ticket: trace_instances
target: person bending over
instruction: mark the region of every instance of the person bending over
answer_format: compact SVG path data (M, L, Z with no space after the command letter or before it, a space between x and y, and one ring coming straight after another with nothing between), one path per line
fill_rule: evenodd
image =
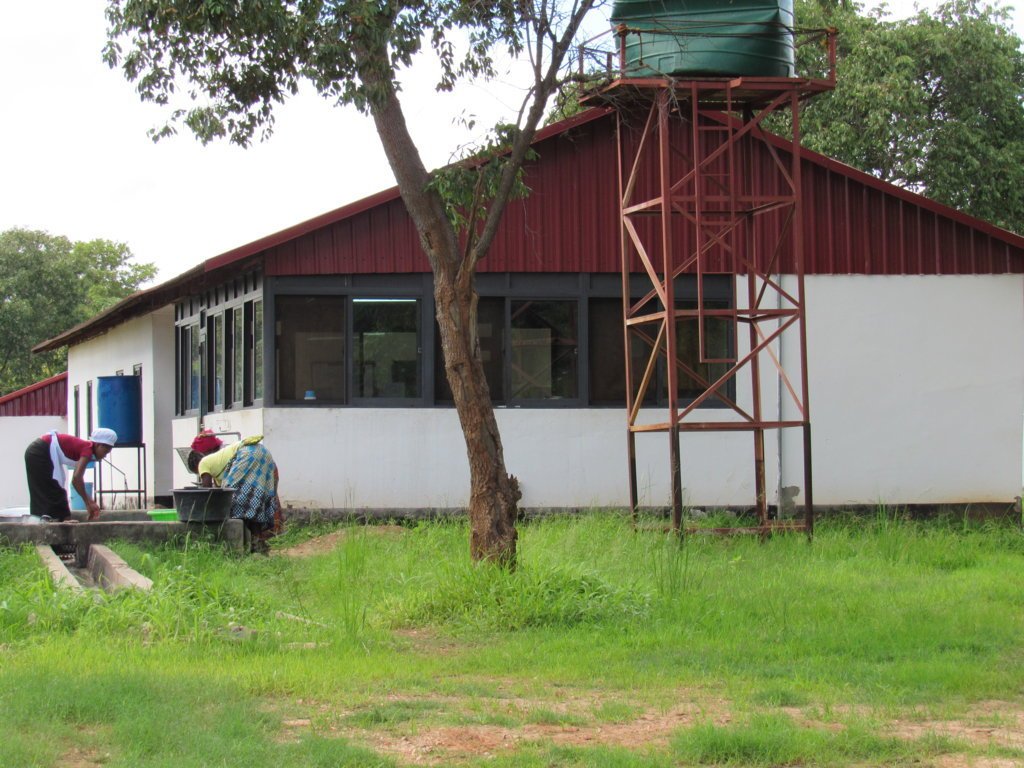
M100 507L87 491L84 481L84 474L89 462L93 460L100 461L108 455L118 438L114 430L101 427L93 431L88 441L71 435L51 431L30 443L25 452L25 460L30 502L30 511L32 515L63 522L71 517L66 487L66 469L73 468L72 485L84 502L88 513L88 520L97 520L100 514Z

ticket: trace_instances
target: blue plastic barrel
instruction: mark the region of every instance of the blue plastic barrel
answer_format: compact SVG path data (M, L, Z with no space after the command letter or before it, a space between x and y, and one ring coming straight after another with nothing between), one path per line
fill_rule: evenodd
M141 376L99 376L97 390L98 426L112 429L118 434L117 446L137 446L143 443L142 427Z
M70 510L81 511L86 510L86 505L84 500L73 486L70 486ZM83 481L86 492L90 497L93 495L93 483L88 481Z

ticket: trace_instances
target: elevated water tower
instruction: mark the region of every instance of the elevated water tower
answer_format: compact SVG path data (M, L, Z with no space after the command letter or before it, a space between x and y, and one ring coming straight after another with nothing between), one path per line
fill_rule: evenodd
M750 433L757 526L737 529L765 534L781 529L813 530L811 435L807 366L799 106L801 101L835 87L834 31L795 29L792 1L716 0L617 0L613 8L615 52L608 54L608 77L588 98L612 105L617 113L623 305L626 352L628 469L632 510L638 510L636 436L651 433L667 433L673 528L681 531L685 470L680 461L680 435L711 432ZM799 487L804 519L770 517L766 478L766 432L796 429L804 473ZM823 69L817 78L796 76L797 47L811 42L821 47L808 50ZM735 287L734 300L724 305L704 289L710 275L728 275ZM695 275L696 300L679 300L678 286ZM691 345L693 334L680 334L683 327L696 331L697 358L681 354L680 342ZM766 134L766 121L782 134L790 126L789 138ZM664 397L651 398L652 388L659 377ZM779 401L774 411L765 404L766 392ZM781 462L782 434L777 437Z

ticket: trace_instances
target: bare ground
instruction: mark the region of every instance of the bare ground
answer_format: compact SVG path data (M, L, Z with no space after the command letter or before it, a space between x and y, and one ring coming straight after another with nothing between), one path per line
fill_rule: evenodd
M270 551L273 556L298 557L308 557L332 551L346 538L356 535L367 535L387 537L401 536L405 529L397 525L375 525L359 528L343 528L322 536L316 537L289 548Z
M602 746L627 748L638 752L666 750L673 732L701 723L727 726L733 718L729 701L710 699L703 691L680 691L674 704L662 707L640 707L616 697L613 701L629 710L629 716L608 723L595 716L606 701L607 692L560 689L552 699L502 695L500 680L493 698L476 695L428 697L389 696L365 704L357 710L338 710L323 704L313 706L312 717L285 718L283 739L295 738L309 728L323 735L345 737L409 766L438 766L506 754L535 742L572 747ZM918 719L896 719L883 726L882 734L914 742L930 735L949 737L965 745L967 751L983 751L993 748L1024 749L1024 703L981 702L956 720ZM915 762L923 768L1005 768L1024 766L1023 759L985 756L957 752ZM357 711L398 704L423 707L412 728L409 722L368 727L355 723ZM820 721L815 714L796 707L780 708L802 727L841 731L842 723ZM451 723L460 719L486 722Z
M640 751L665 749L673 732L702 722L725 726L733 719L728 701L711 699L701 691L682 691L672 706L656 708L633 706L634 715L620 722L602 722L595 716L608 692L559 690L553 700L500 695L493 700L479 697L385 697L377 704L417 703L430 705L425 720L416 721L415 728L388 726L365 728L346 722L355 712L317 704L314 716L284 718L282 739L297 738L305 730L314 728L322 735L345 737L409 766L440 766L513 752L522 745L541 742L562 746L596 746L619 747ZM930 735L948 737L977 750L996 748L1024 750L1024 702L989 701L976 704L960 719L942 720L923 717L891 720L882 730L882 734L914 742ZM916 763L924 768L1024 768L1024 759L950 753ZM305 557L330 552L356 529L342 529L274 553L285 557ZM816 714L795 706L779 708L802 727L839 731L844 727L841 723L820 721ZM519 725L488 723L455 725L428 722L442 714L454 719L473 720L482 709L491 712L494 719L525 720ZM443 652L449 643L424 630L410 630L397 633L416 645ZM397 536L405 530L400 526L372 526L370 535ZM553 719L565 722L529 722L532 712L554 713ZM502 690L503 681L489 681Z

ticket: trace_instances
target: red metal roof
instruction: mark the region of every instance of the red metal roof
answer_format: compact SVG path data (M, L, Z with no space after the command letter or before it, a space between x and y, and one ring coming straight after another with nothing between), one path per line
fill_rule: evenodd
M809 274L979 274L1024 272L1024 238L807 150L802 150L804 204L805 272ZM538 139L535 145L539 158L527 167L526 180L532 194L509 205L492 249L479 266L480 272L618 272L620 268L616 138L614 115L597 110ZM218 267L263 248L266 275L381 274L430 271L414 228L394 188L213 260ZM773 157L763 140L747 140L753 184L773 185ZM766 242L776 242L781 219L761 216L757 230ZM653 198L656 194L656 156L645 163L642 176ZM693 233L681 217L675 235L677 243L691 242ZM789 143L768 136L781 156ZM794 266L782 261L782 271L792 271ZM722 260L719 271L732 271Z
M41 416L46 415L67 416L67 371L56 375L23 388L0 398L0 416Z
M880 180L805 148L802 152L804 201L805 271L809 274L987 274L1024 272L1024 238ZM511 202L490 252L478 265L481 272L616 272L620 271L615 113L598 107L540 130L534 143L539 158L525 168L529 197ZM157 287L137 293L98 316L33 348L39 352L81 342L133 317L193 293L261 262L265 275L386 274L430 271L396 186L386 190L219 255ZM755 183L769 183L771 156L764 141L748 141ZM785 153L786 141L768 136L778 153ZM763 220L761 235L772 237L771 220ZM688 232L682 223L675 242L685 242Z

